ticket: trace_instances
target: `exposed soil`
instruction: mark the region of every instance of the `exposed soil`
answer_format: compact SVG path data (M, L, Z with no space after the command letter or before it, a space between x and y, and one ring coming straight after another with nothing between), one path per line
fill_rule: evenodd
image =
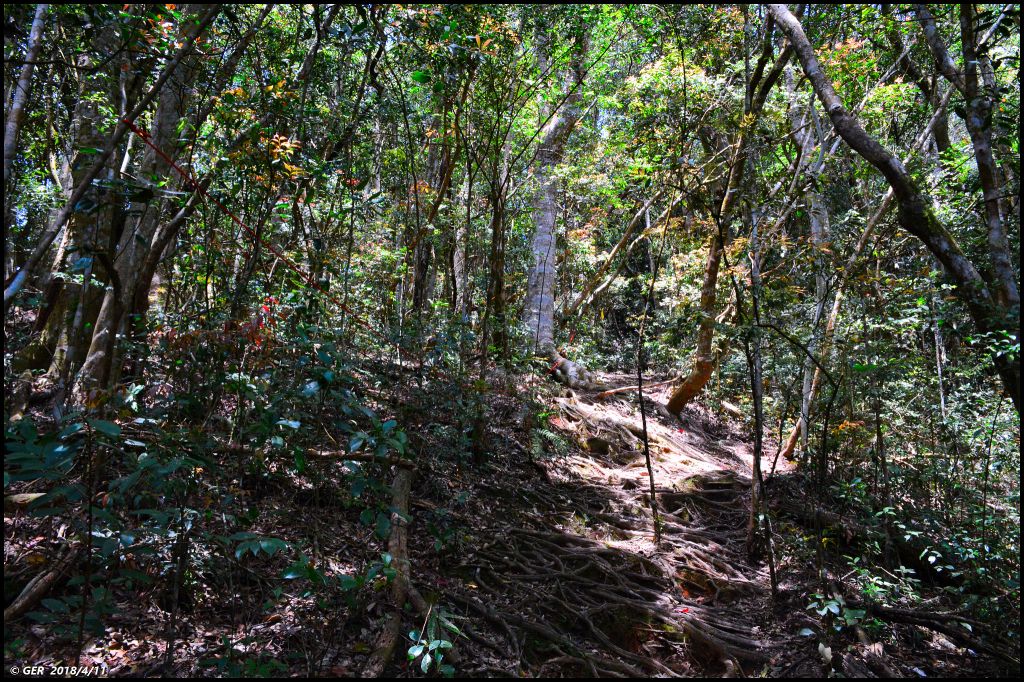
M409 608L398 613L389 608L390 592L380 577L355 593L307 590L300 582L277 579L286 563L281 557L241 560L196 540L176 605L155 586L148 601L119 602L104 636L86 640L81 661L112 675L207 675L230 672L229 660L250 674L358 675L372 664L386 621L401 626L393 655L378 662L394 675L420 675L406 664L407 634L436 609L461 631L448 658L460 676L825 676L930 676L1005 672L1014 666L968 646L955 629L939 630L930 621L886 623L882 633L896 648L855 626L824 636L820 619L807 609L809 596L834 579L830 565L820 581L801 537L813 533L796 518L775 517L772 547L780 583L773 598L766 556L752 566L746 553L751 451L740 425L695 405L678 421L660 409L671 386L655 387L648 396L647 427L662 527L661 543L655 544L636 392L622 392L600 400L595 392L577 393L540 379L488 397L487 458L481 465L453 455L444 414L414 406L430 404L424 394L403 395L404 425L417 452L408 528ZM340 484L348 473L339 458L316 458L306 476L278 474L256 482L240 477L226 490L260 510L252 528L303 546L315 564L328 575L360 574L385 550L386 544L364 523ZM20 570L53 549L63 524L16 513L5 514L5 566ZM15 662L74 662L75 646L20 618L10 626L7 639L23 642ZM791 464L766 457L769 498L801 490L801 477ZM633 377L603 375L605 386L629 386ZM941 611L941 597L935 592L932 610Z

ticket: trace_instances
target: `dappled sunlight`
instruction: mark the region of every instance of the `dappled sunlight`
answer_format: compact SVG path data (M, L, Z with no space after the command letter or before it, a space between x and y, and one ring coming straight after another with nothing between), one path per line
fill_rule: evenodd
M398 678L511 677L977 677L1020 676L1019 6L1011 4L10 4L4 6L4 494L5 676Z

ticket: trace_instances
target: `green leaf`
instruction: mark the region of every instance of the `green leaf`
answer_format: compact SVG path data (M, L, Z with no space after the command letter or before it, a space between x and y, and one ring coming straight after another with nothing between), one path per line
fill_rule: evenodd
M75 422L64 428L60 433L58 437L61 439L67 438L79 432L83 429L85 425L80 422Z
M285 569L282 575L284 579L290 580L300 578L308 577L308 566L298 562Z
M417 70L411 74L411 78L418 83L424 84L430 82L431 76L429 72L425 71L421 71Z
M69 612L69 607L63 600L48 598L41 601L42 605L52 612L61 613L65 613Z
M262 550L271 556L279 551L286 550L289 544L277 538L262 538L259 543Z
M119 426L111 422L97 419L89 419L88 422L94 429L110 437L115 438L119 437L121 433L121 430Z
M376 519L376 524L375 531L379 538L385 539L388 537L391 527L391 522L389 516L383 513L378 513Z
M457 636L461 636L462 634L461 630L454 624L450 622L447 618L442 618L440 619L444 628L448 630Z
M365 489L367 485L366 479L358 478L351 483L350 490L350 494L355 498L359 498Z
M240 560L246 552L251 552L255 557L258 553L259 549L259 543L254 540L249 540L239 544L235 551L235 558Z

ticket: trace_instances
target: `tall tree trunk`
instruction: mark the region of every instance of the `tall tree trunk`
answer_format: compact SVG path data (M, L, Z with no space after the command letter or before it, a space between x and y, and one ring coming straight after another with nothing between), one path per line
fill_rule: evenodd
M45 16L48 8L48 4L38 4L36 9L28 40L28 44L22 69L11 99L11 105L6 118L3 148L3 181L6 188L10 179L10 168L17 151L17 143L31 86L33 70L39 53L43 34Z
M3 146L3 176L5 200L4 215L5 224L4 265L4 276L5 280L14 273L13 247L9 240L12 216L8 199L10 188L11 166L17 153L17 143L31 86L33 70L40 50L46 12L49 5L38 4L36 10L29 34L25 60L11 99L11 106L7 112Z
M487 300L484 318L482 322L481 347L481 377L485 372L489 346L494 344L502 357L506 357L508 352L508 342L504 275L506 238L505 221L505 207L508 169L507 164L508 147L503 147L492 171L490 201L491 216L490 230L491 238Z
M866 132L857 119L844 108L829 79L822 70L798 19L783 4L770 4L769 9L795 47L805 72L837 130L850 147L878 169L890 184L899 207L899 223L906 231L919 239L936 257L957 286L955 293L968 309L980 332L1004 334L1013 344L1019 340L1019 304L1009 309L999 304L999 294L993 295L977 267L964 253L957 242L936 216L931 197L921 191L900 160ZM996 358L996 368L1018 412L1020 396L1019 375L1020 365L1019 357L1008 358L1005 354Z
M111 239L111 203L104 191L91 182L102 172L104 179L111 180L118 162L113 149L102 165L90 164L92 153L83 150L101 148L104 142L99 125L103 119L97 99L104 99L116 102L119 98L116 90L94 89L89 78L83 78L78 93L72 120L74 146L70 163L71 172L66 186L76 188L65 205L67 211L63 247L65 257L71 253L70 272L82 274L82 284L66 280L57 294L59 300L42 333L43 343L55 343L47 374L63 388L79 366L88 343L83 331L94 322L103 293L103 282L97 275L109 276L101 260L109 261L109 243ZM117 31L111 27L106 27L96 34L90 49L79 55L78 66L83 74L95 68L94 54L110 54L117 50ZM67 265L61 260L53 264L56 271ZM29 266L26 262L18 276L26 275ZM110 67L116 74L117 62ZM59 211L55 220L61 220ZM70 205L77 194L78 199Z
M113 286L107 287L94 326L89 349L77 378L75 389L80 399L90 389L105 388L110 378L117 334L123 323L124 314L133 310L139 279L164 212L164 201L151 195L140 201L134 201L129 212L140 214L135 230L124 230L115 250L108 257L114 265L111 277ZM172 159L178 156L182 146L179 122L187 119L188 95L192 90L200 62L193 54L184 59L159 94L151 135L154 146L164 152ZM148 147L139 175L144 178L168 178L171 173L170 163ZM180 40L194 39L198 24L186 20ZM189 17L202 6L186 5L182 8L183 16Z
M811 353L815 353L821 337L820 327L827 301L828 286L823 255L823 249L828 239L829 215L825 202L815 189L823 163L811 163L808 172L813 180L806 195L806 204L809 221L811 247L814 254L815 286L814 310L811 326L813 333L807 348ZM824 142L813 100L807 108L808 117L814 120L816 126L807 126L805 131L800 130L804 127L797 106L797 96L792 71L786 68L786 86L790 101L789 118L792 132L803 164L809 161L816 145L814 139L817 130L817 143L821 146ZM806 448L813 379L815 368L812 359L808 356L804 363L800 412L796 429L802 437Z
M761 274L760 269L760 243L758 231L759 215L747 208L747 219L751 228L749 246L751 290L751 331L746 337L745 352L750 375L751 390L754 410L754 435L751 480L751 504L748 522L746 546L748 556L753 562L761 553L758 531L762 525L760 520L764 513L764 485L762 469L764 415L763 414L763 396L764 392L763 369L761 346L760 309ZM737 308L742 310L742 301L737 287ZM775 585L774 578L772 584L774 593Z
M752 76L748 76L744 113L755 117L748 126L743 127L734 143L728 180L725 192L717 207L715 219L719 232L711 236L701 293L700 308L701 317L691 372L674 391L666 407L670 413L678 415L693 398L700 393L710 380L716 364L716 357L713 350L717 286L720 263L728 238L729 217L738 197L747 165L748 131L753 129L754 123L761 114L768 95L779 78L792 53L791 47L787 44L766 74L765 68L773 52L773 23L767 22L761 54Z
M530 347L535 354L549 355L555 351L554 330L554 289L557 276L556 265L556 237L554 231L557 215L558 182L552 177L557 161L552 150L542 150L538 156L535 174L539 187L534 205L535 209L536 225L531 245L533 264L529 272L526 320L530 336Z
M464 323L468 322L468 306L469 302L468 291L468 252L472 213L472 176L467 168L466 187L466 221L457 220L452 248L453 274L453 286L455 290L455 310L459 320ZM471 162L469 155L467 155L467 167Z
M41 260L58 235L75 213L81 210L81 202L92 189L91 183L108 166L134 121L144 112L161 91L182 60L193 51L195 37L209 25L220 11L220 5L213 5L205 14L191 37L177 51L148 91L116 125L113 132L92 164L76 175L74 188L67 201L41 236L37 244L21 269L5 283L4 298L4 311L6 315L14 298ZM99 53L111 54L113 50ZM109 31L101 31L102 36Z
M428 195L431 204L439 205L445 190L441 186L446 164L450 159L450 152L446 131L447 127L448 105L447 98L442 95L436 98L436 110L428 127L435 135L428 140L429 150L427 156L424 181L431 191ZM417 219L422 220L413 239L413 309L416 316L423 316L428 306L428 284L429 274L434 258L434 225L431 216L417 214Z
M554 292L557 277L555 224L557 219L559 184L554 176L555 170L563 158L566 144L580 117L581 88L584 75L583 65L588 51L589 39L585 28L578 38L570 65L571 77L566 79L561 108L553 112L548 105L542 104L541 117L546 123L535 162L534 175L537 179L538 189L534 199L535 230L531 243L533 262L529 272L527 300L524 312L524 321L528 330L531 350L536 354L545 355L557 363L561 358L555 346ZM538 67L542 74L549 75L552 70L551 57L551 27L540 27L537 32L536 51Z

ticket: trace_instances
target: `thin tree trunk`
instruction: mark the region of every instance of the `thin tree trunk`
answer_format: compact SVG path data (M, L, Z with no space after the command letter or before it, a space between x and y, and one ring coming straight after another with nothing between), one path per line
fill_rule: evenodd
M459 320L463 323L468 322L468 247L472 213L472 175L467 171L466 186L466 221L457 220L452 248L453 280L455 311ZM471 163L471 157L467 154L467 168Z
M806 73L838 132L850 146L883 174L891 186L899 208L899 220L902 227L921 241L939 260L950 277L957 285L956 294L968 309L980 332L1005 334L1013 344L1020 336L1015 315L1019 308L1008 310L1000 305L975 265L964 253L952 235L939 220L934 210L931 197L922 192L898 158L886 149L864 130L859 121L844 108L830 81L821 68L813 49L798 20L785 5L771 4L768 9L794 45ZM1019 357L1008 358L1005 354L996 358L996 368L1010 397L1019 413L1020 388L1019 384L1020 364Z
M811 247L814 254L815 286L814 312L811 327L813 332L807 351L814 353L820 341L819 329L824 314L828 286L823 255L823 250L828 239L829 217L827 206L815 188L823 167L824 151L822 147L819 161L810 165L808 173L811 177L811 184L806 196L806 203L809 222ZM790 124L802 162L806 163L810 159L815 147L812 134L817 131L818 144L823 145L824 141L813 100L809 104L808 113L816 125L806 127L806 132L801 133L802 121L796 106L797 96L792 71L786 68L786 84L790 102ZM797 430L802 434L804 449L807 444L807 428L812 397L812 387L815 365L811 358L807 357L804 362L801 401Z
M24 63L12 97L5 126L3 154L3 177L5 189L10 179L10 168L17 151L17 143L31 86L32 75L41 45L45 16L48 8L48 4L38 4L36 10L28 40Z
M482 363L486 364L488 345L488 331L493 335L493 343L502 358L506 356L508 348L508 341L505 292L505 249L506 241L505 218L505 198L503 192L504 180L498 180L495 191L490 198L492 216L490 225L491 237L491 246L489 262L490 269L488 299L484 323L484 332L481 338L482 344L481 351ZM505 152L503 152L502 168L499 176L505 178L504 160Z
M760 553L758 531L762 525L760 520L764 510L764 486L762 468L764 417L763 412L763 397L764 389L761 344L761 325L759 305L761 284L760 261L760 247L758 229L759 217L750 212L749 217L751 232L749 248L751 287L751 315L752 331L747 337L745 348L750 374L751 391L754 410L754 436L751 481L751 504L748 522L746 547L748 556L753 561ZM737 307L742 307L742 301L737 297ZM773 579L773 593L775 587Z
M575 300L564 313L564 318L572 318L585 305L591 300L599 288L599 283L603 288L602 279L618 254L634 235L642 220L645 220L645 231L650 228L649 212L652 205L662 197L665 189L657 192L639 208L627 226L619 240L609 253L607 257L584 285L580 293ZM663 219L667 219L678 200L671 203L656 220L655 224Z
M77 180L75 187L67 201L43 234L26 262L10 281L5 283L4 298L4 311L6 315L15 296L25 283L63 227L78 209L79 203L90 190L92 182L106 166L129 130L129 123L133 123L141 115L160 92L181 61L193 50L195 38L210 24L220 11L220 5L214 5L208 10L192 35L176 53L146 94L126 116L124 120L118 121L113 133L94 162Z
M670 413L678 415L694 397L700 393L710 380L716 364L716 357L712 348L714 338L717 282L721 258L726 245L728 219L738 197L746 169L748 138L747 131L753 129L753 121L750 127L743 128L736 139L725 193L717 207L716 222L721 229L711 237L701 294L700 310L701 318L692 368L689 374L671 396L666 408ZM767 26L761 55L752 76L747 78L747 95L743 111L756 119L760 116L769 93L780 77L792 53L790 45L785 46L769 71L763 72L773 51L772 26L770 21Z

